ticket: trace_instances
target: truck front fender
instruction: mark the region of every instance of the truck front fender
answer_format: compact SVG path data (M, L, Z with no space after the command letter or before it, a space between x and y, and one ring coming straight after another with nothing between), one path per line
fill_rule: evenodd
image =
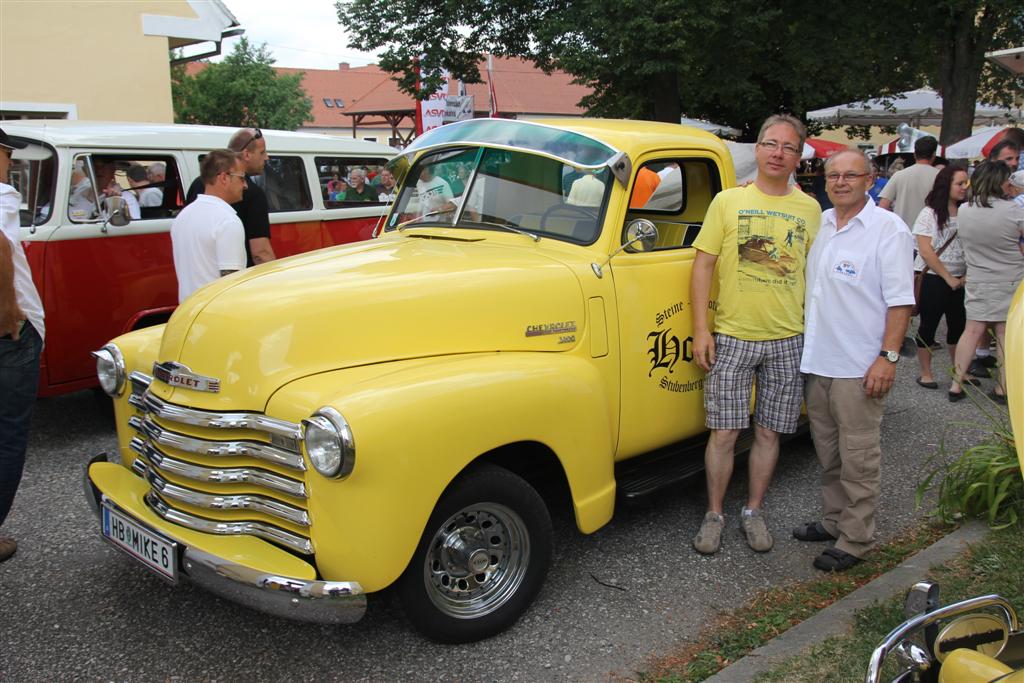
M278 390L267 405L267 414L296 422L326 405L338 410L351 426L356 451L354 471L344 479L328 479L311 469L307 474L308 500L317 565L325 579L340 575L361 583L368 592L381 589L393 582L405 568L414 551L435 504L451 481L483 454L508 444L526 441L544 444L558 459L566 475L579 528L587 534L604 525L612 516L614 496L612 408L592 359L552 353L495 353L412 360L324 373L298 380Z

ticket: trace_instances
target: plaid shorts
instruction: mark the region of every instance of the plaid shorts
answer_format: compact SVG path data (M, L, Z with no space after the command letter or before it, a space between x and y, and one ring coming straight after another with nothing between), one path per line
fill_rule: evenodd
M797 335L780 340L748 341L720 334L714 334L716 359L704 382L704 401L706 413L706 426L710 429L743 429L749 426L749 407L753 379L756 375L755 422L778 433L794 433L797 427L803 399L803 385L800 368L804 335Z

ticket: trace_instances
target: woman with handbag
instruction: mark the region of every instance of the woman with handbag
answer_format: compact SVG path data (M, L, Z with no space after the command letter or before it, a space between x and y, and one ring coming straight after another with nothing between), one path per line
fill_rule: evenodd
M946 166L938 174L913 227L918 253L915 262L915 291L920 317L920 322L916 342L921 375L916 380L923 388L934 389L938 387L932 371L932 349L936 346L935 333L941 319L945 317L947 330L946 341L952 363L955 357L956 346L965 327L964 282L966 267L963 249L957 234L957 220L959 207L966 198L969 184L966 169L954 166Z
M967 267L965 300L967 323L956 352L955 364L957 375L949 392L949 401L960 401L964 396L965 375L975 347L984 334L988 325L992 325L996 334L999 376L990 398L999 403L1006 403L1003 357L1007 314L1013 294L1024 278L1024 258L1020 241L1024 234L1024 210L1011 199L1010 167L1002 161L987 161L980 164L972 177L969 202L959 211L959 235L964 251Z

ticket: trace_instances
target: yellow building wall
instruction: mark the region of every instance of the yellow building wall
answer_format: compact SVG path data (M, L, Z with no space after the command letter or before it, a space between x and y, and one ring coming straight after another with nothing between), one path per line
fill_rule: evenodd
M0 101L7 103L70 103L77 106L77 119L172 123L173 119L167 37L143 35L143 14L187 17L197 16L185 0L146 0L89 2L60 0L0 0Z

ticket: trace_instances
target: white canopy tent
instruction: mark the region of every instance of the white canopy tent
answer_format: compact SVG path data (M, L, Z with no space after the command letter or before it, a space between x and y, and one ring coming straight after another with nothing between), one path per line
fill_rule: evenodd
M1013 73L1019 75L1024 74L1024 47L1018 47L991 52L986 54L986 58Z
M693 127L710 132L715 135L722 136L730 136L734 137L740 135L742 131L735 128L720 124L709 122L704 120L682 117L679 122L683 125Z
M934 90L923 88L894 95L888 108L885 100L880 98L830 107L809 112L806 118L827 124L841 125L894 126L904 122L917 129L923 126L939 126L942 122L942 99ZM999 125L1021 120L1024 116L1020 109L1008 109L979 103L976 107L974 125Z

